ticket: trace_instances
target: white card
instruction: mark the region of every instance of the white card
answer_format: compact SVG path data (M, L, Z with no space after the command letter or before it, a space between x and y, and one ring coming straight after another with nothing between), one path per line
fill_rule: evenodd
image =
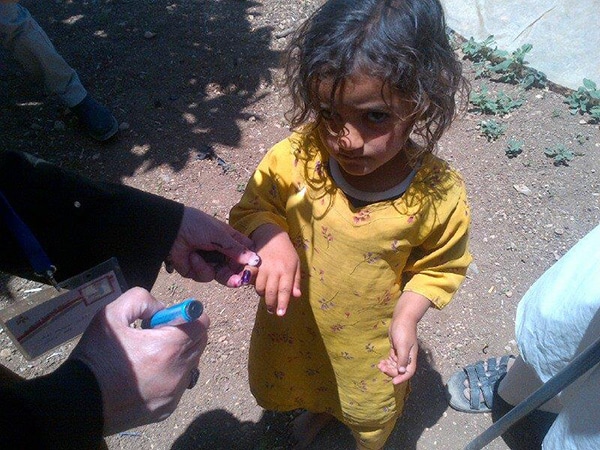
M96 313L103 307L117 298L126 290L126 284L116 259L113 258L83 273L69 279L59 284L60 292L55 287L48 287L26 299L19 300L0 312L0 322L13 342L28 360L34 359L76 337L83 333Z

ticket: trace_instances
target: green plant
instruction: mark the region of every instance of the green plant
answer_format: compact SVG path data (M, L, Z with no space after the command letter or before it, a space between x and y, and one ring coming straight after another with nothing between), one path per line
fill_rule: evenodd
M589 136L586 136L578 133L575 137L576 141L581 145L585 144L585 142L589 140Z
M600 121L600 91L594 82L588 79L583 79L583 85L566 97L564 102L568 104L571 114L589 114L593 122L595 123Z
M498 81L509 83L520 84L526 89L535 86L544 88L547 84L547 79L545 74L532 68L528 67L525 56L532 48L532 44L525 44L519 48L512 52L498 49L495 45L495 41L493 36L489 36L482 42L478 43L471 38L462 46L462 50L466 58L473 61L476 73L476 77L499 75Z
M502 116L519 107L524 103L524 99L514 99L512 98L502 91L499 91L496 97L491 94L486 86L484 84L479 92L475 91L471 92L469 99L470 103L474 106L475 110L485 114L499 115Z
M499 137L504 134L505 130L506 130L506 126L499 123L493 119L488 120L484 120L479 123L479 127L482 135L483 135L487 138L488 142L495 141Z
M554 159L554 166L563 165L568 166L568 162L574 158L575 154L561 143L553 147L547 147L544 152L546 156Z
M505 151L506 155L510 158L513 158L517 156L521 153L522 153L523 143L522 141L517 141L516 139L512 138L507 142L507 147Z
M488 60L490 56L494 51L496 49L491 46L495 44L495 40L493 35L489 35L484 41L480 42L476 42L473 37L463 44L461 48L466 58L475 62Z

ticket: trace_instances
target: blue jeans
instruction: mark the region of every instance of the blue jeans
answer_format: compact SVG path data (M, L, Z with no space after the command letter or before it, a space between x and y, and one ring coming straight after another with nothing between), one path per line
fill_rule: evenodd
M68 108L80 103L88 95L77 74L57 52L47 35L31 15L28 10L17 3L1 3L0 8L0 42L24 68L28 72L37 80L43 83L45 90L50 93L57 95Z

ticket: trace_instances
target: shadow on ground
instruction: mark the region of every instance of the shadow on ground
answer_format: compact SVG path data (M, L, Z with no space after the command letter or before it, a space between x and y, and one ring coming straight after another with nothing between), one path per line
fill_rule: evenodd
M261 117L252 111L252 106L264 96L263 89L272 83L271 70L279 64L279 53L270 49L273 29L269 26L255 27L249 21L255 2L228 1L116 2L106 0L89 2L23 2L50 37L58 51L77 72L85 87L99 100L109 106L121 124L126 121L128 127L106 144L95 143L77 129L76 120L55 96L45 96L41 87L29 82L16 62L0 53L0 68L4 75L0 79L0 120L5 148L26 151L75 170L87 172L95 177L118 181L135 173L166 165L176 172L183 170L190 161L208 156L218 146L235 147L241 140L240 122L251 118L260 121Z
M171 448L173 450L209 449L214 450L247 450L251 449L286 450L294 446L291 437L292 421L297 413L281 413L265 412L258 423L240 421L229 412L222 410L214 410L198 416L183 434L179 437ZM419 351L419 367L412 383L412 389L403 416L398 422L394 431L387 443L386 449L416 449L418 440L425 429L432 427L439 419L447 408L445 393L441 375L434 369L426 351L422 347ZM340 423L336 422L323 429L309 448L313 450L323 449L340 450L354 448L354 440L349 430Z

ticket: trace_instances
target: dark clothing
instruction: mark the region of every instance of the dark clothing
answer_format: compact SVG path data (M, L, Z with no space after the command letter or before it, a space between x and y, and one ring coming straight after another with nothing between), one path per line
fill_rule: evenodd
M0 151L0 189L18 215L30 228L57 269L55 276L58 282L86 270L112 257L116 257L129 287L140 286L149 290L155 281L163 260L168 254L177 235L185 207L179 203L123 185L95 182L24 153ZM0 440L2 448L98 448L102 443L102 399L99 386L92 372L82 362L69 360L51 374L31 380L20 379L0 365ZM38 280L11 232L0 218L0 271L19 276Z
M147 289L151 288L178 232L183 214L183 205L124 185L94 182L44 161L22 153L10 152L0 152L0 189L19 216L30 228L57 269L55 276L58 281L66 279L114 256L117 258L129 287L140 286ZM28 261L5 224L0 221L0 271L30 278L34 276Z

